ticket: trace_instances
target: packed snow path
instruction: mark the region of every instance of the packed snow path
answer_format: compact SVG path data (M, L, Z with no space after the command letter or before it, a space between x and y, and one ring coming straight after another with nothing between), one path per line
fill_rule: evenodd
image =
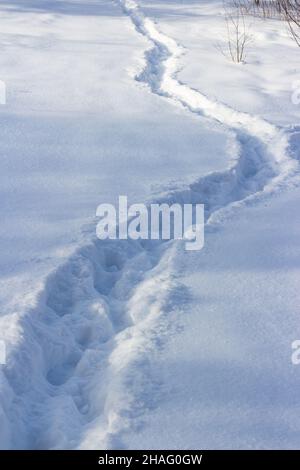
M122 434L131 423L133 418L143 413L143 408L149 405L151 390L157 386L148 366L148 359L153 349L160 347L170 328L177 329L172 320L172 303L184 302L184 294L178 299L178 279L172 264L178 250L184 249L181 242L155 243L136 241L111 241L103 242L94 239L81 248L62 266L50 276L35 307L25 312L19 323L22 337L9 358L2 387L5 426L11 430L15 447L28 448L109 448L122 447ZM202 177L184 190L170 192L159 202L196 202L206 204L207 225L212 224L233 208L270 194L291 180L298 170L298 162L289 155L289 134L259 118L235 111L217 102L212 102L199 92L179 82L176 77L178 62L183 51L172 39L159 32L154 22L145 17L136 2L131 0L118 0L121 6L139 33L150 41L151 47L145 54L145 67L136 77L136 81L146 83L152 92L183 106L192 112L216 120L231 130L236 136L238 147L236 160L231 169ZM5 397L14 396L13 401L8 403Z

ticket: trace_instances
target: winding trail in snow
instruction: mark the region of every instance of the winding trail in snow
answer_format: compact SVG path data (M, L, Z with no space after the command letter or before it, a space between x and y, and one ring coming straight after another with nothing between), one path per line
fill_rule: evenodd
M262 196L262 192L269 193L286 183L299 169L298 161L291 157L289 150L289 136L286 131L256 116L237 111L219 102L211 100L200 92L180 82L177 77L180 57L184 54L184 49L177 44L175 40L160 32L155 23L144 15L139 6L138 2L134 0L117 0L124 12L128 15L137 31L145 37L153 45L145 54L145 68L135 77L137 81L146 83L153 93L170 99L174 102L183 106L193 113L207 117L217 121L227 128L234 131L240 148L239 157L233 166L227 170L210 174L201 178L189 187L187 199L204 203L208 214L208 218L218 211L238 202L244 204L250 200Z
M4 415L7 419L7 442L14 448L122 448L122 434L142 414L145 407L152 406L151 397L159 385L151 375L150 358L152 351L161 346L172 328L176 328L176 323L172 322L173 305L185 304L184 294L178 295L178 281L173 265L177 251L182 249L182 242L155 243L127 240L121 241L92 239L81 247L58 269L50 275L36 302L16 320L22 332L22 339L10 353L1 389ZM147 84L154 93L186 107L190 111L217 121L234 132L239 144L239 156L231 168L201 177L185 189L174 190L161 198L159 202L196 202L205 204L208 225L217 216L236 205L241 205L276 190L287 183L298 170L298 162L289 155L289 139L286 132L257 117L235 111L220 103L212 101L199 92L179 82L176 76L183 49L173 40L160 32L154 22L144 16L137 3L132 0L116 0L131 20L137 31L148 39L152 45L145 55L145 67L135 80Z

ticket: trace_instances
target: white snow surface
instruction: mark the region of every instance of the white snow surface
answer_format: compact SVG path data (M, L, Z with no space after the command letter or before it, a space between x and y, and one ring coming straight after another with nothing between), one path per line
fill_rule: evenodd
M1 300L0 339L6 342L7 364L0 366L0 447L5 449L226 448L299 448L299 370L291 362L291 341L300 338L299 313L299 135L300 108L291 101L293 82L299 73L299 53L282 22L253 20L253 38L244 64L232 64L213 47L216 40L223 40L225 27L221 1L131 0L8 0L1 3L0 53L0 77L8 86L7 104L0 107L2 220L1 229ZM184 242L99 241L95 237L95 213L98 203L115 202L122 193L135 202L205 203L206 211L206 246L201 252L184 252Z

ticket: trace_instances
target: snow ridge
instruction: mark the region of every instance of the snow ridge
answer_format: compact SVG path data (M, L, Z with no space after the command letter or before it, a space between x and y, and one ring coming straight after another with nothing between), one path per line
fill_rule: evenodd
M138 405L130 391L133 373L136 389L141 388L148 374L147 356L154 347L155 336L159 331L159 341L163 340L164 335L171 331L162 315L177 289L177 281L172 269L172 261L178 248L175 244L167 249L167 244L162 245L158 242L153 246L137 241L104 241L94 240L81 248L50 276L33 305L19 315L6 315L7 330L12 330L14 321L22 337L18 344L13 344L9 354L0 389L3 416L7 424L0 430L1 443L4 447L40 449L51 448L106 448L123 447L119 436L129 424L131 418L139 415L142 402ZM10 341L8 334L6 341L8 345Z
M176 325L172 313L172 304L184 304L184 295L180 298L173 262L182 246L181 242L100 241L92 237L50 275L31 306L15 315L7 315L3 320L21 330L22 339L8 347L8 363L1 376L0 391L4 426L0 430L2 445L7 448L122 448L122 433L138 419L146 406L151 406L151 396L155 394L155 378L151 377L151 369L148 358ZM185 189L174 190L161 197L159 202L197 202L206 204L207 221L210 225L218 214L276 190L287 183L298 169L298 162L288 155L289 139L285 132L257 117L235 111L220 103L213 102L200 93L179 82L176 78L178 60L184 51L174 40L159 32L154 22L144 16L134 0L117 0L138 31L149 39L153 47L145 53L145 68L135 79L147 84L153 92L186 107L192 112L217 120L234 132L239 144L239 156L233 166L223 172L215 172L201 178Z

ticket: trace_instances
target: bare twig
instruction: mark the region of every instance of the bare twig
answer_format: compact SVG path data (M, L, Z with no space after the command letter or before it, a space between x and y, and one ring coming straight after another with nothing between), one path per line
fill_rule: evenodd
M288 24L291 35L295 42L300 48L300 0L281 0L281 3L284 16Z
M226 39L227 45L226 49L219 44L217 44L217 48L224 56L228 57L233 61L231 62L240 63L245 61L246 53L246 48L251 39L251 35L249 33L249 29L246 25L244 13L239 9L234 8L229 8L224 4L224 15L226 26Z

